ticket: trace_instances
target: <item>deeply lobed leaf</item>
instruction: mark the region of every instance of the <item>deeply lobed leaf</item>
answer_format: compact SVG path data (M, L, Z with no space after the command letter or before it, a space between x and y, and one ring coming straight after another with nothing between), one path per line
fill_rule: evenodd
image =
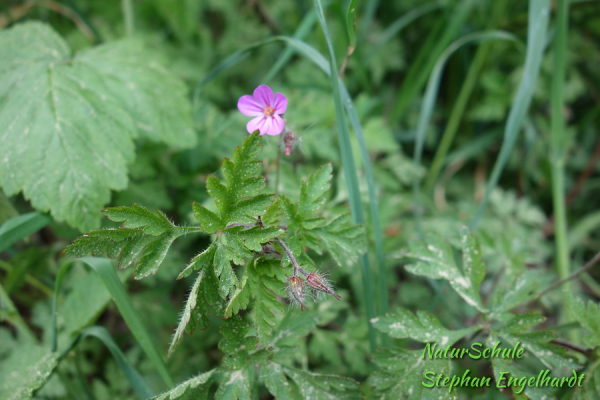
M153 212L135 203L132 207L121 207L109 208L104 211L110 219L123 223L123 227L114 229L105 229L92 231L78 238L71 245L66 247L63 254L81 257L88 254L97 255L106 254L112 258L117 258L120 267L125 268L129 266L137 259L134 277L138 279L155 274L165 257L171 245L176 238L186 233L185 229L172 224L164 214L159 211Z
M439 321L434 315L421 311L417 311L416 316L406 309L399 308L394 314L389 314L385 316L377 318L371 321L376 328L381 331L386 333L395 338L410 338L417 341L424 342L436 342L442 348L455 343L463 337L476 331L481 327L475 326L459 330L450 330L443 327Z
M405 267L411 273L434 279L442 279L447 280L455 291L470 305L482 312L489 312L483 305L479 292L479 288L485 273L484 266L480 258L481 251L476 241L464 228L461 233L463 256L462 270L455 261L452 247L440 237L436 235L431 235L425 240L411 243L408 256L418 261Z

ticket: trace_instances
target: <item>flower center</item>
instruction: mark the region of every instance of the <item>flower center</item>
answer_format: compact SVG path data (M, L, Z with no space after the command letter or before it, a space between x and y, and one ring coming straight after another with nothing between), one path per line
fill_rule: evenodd
M263 108L263 113L267 116L273 116L275 113L275 109L269 106L267 106L264 110Z

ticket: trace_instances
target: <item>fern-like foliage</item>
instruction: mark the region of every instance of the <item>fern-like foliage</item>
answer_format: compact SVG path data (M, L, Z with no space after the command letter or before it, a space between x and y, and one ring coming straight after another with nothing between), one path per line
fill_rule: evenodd
M80 237L65 249L65 254L77 256L106 254L116 260L123 269L135 263L134 278L139 279L155 274L175 239L189 233L212 234L212 243L192 259L177 277L181 279L194 274L195 279L185 305L169 350L170 355L185 333L189 333L196 327L207 328L210 310L222 318L230 318L251 306L257 336L263 344L269 342L278 314L284 311L280 298L285 296L283 289L291 272L290 257L277 240L282 239L289 243L292 255L309 271L315 264L305 250L305 246L321 254L326 250L340 266L355 260L365 247L363 227L352 225L348 215L323 216L319 213L327 202L331 184L332 168L329 163L303 181L296 205L284 196L265 192L265 179L261 174L261 163L258 159L261 149L261 137L256 133L247 137L241 146L235 149L232 159L225 158L222 165L222 179L210 175L207 180L207 191L216 206L213 210L194 201L192 211L200 226L186 227L174 225L162 211L152 211L134 203L131 207L108 208L102 212L111 220L122 223L122 227L92 231Z

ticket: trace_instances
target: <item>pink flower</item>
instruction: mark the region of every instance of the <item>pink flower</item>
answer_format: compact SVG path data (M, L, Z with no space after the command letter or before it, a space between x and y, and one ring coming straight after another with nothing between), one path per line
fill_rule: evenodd
M285 113L287 106L287 99L282 93L274 93L268 85L261 85L254 90L253 96L249 95L245 95L240 98L238 102L238 108L243 115L255 117L247 125L247 130L250 134L259 129L261 135L280 135L284 127L284 122L280 115Z

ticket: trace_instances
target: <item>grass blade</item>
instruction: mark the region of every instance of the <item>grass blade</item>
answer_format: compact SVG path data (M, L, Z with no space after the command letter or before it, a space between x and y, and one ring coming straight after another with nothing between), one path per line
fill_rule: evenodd
M10 219L0 226L0 252L4 251L18 241L36 232L50 223L52 219L47 215L36 212L30 212L32 213L23 214Z
M404 80L405 84L402 87L397 98L390 115L390 120L395 121L401 118L412 100L416 97L425 83L436 61L445 49L458 34L459 31L463 26L473 7L476 2L473 0L465 0L457 3L457 9L452 12L450 21L439 20L437 27L432 30L424 45L421 49ZM443 30L439 33L438 29Z
M566 214L564 173L566 137L564 111L564 89L568 18L568 0L558 0L557 10L556 33L554 40L554 61L551 94L551 152L550 156L552 187L552 200L554 212L556 247L557 260L556 265L559 280L569 276L569 247L567 239L567 221Z
M345 177L348 188L350 205L355 223L361 224L365 222L362 207L357 176L355 163L352 151L349 131L345 119L344 111L341 96L340 86L337 73L337 64L335 58L335 54L320 0L314 0L314 7L326 41L330 59L330 79L332 86L334 100L336 113L336 123L339 137L342 162ZM368 255L366 254L361 257L363 277L364 293L370 346L373 351L375 347L375 331L369 320L375 318L375 308L372 296L369 294L373 293L373 287Z
M491 192L496 186L516 141L532 99L540 69L546 42L547 29L549 14L550 0L530 0L529 7L529 13L527 47L524 70L505 127L504 138L498 159L495 164L485 191L484 197L470 225L471 231L475 228L487 205Z
M294 50L288 46L270 69L263 79L264 84L269 83L273 78L293 56ZM316 20L316 15L314 10L310 10L304 17L293 36L295 39L301 40L312 31Z
M426 192L430 192L441 170L446 156L452 144L468 102L475 87L477 80L491 49L492 44L488 42L479 46L471 64L458 96L454 104L443 134L430 167L426 175L424 186ZM499 20L504 14L508 2L499 1L494 3L488 27L490 29L495 29Z
M132 388L140 399L144 400L155 396L155 394L142 377L133 366L131 366L118 346L105 328L100 326L92 326L87 328L79 335L74 344L76 344L82 339L86 337L94 337L100 340L108 349L130 383Z
M134 309L124 286L119 279L117 275L112 261L104 258L88 257L84 257L79 260L91 267L100 277L104 283L127 325L138 342L157 370L168 387L173 387L174 383L159 352L152 341L150 336L139 315ZM55 290L52 307L52 349L56 352L57 344L57 329L56 327L58 294L64 277L66 273L75 260L63 265L60 269L56 279Z
M381 47L395 36L399 34L404 28L417 19L422 16L441 7L441 4L437 2L432 2L428 3L422 4L413 8L408 12L396 20L379 35L377 42L372 46L366 57L367 63L381 48Z
M515 40L514 36L506 32L500 31L492 31L488 32L478 32L466 35L453 43L444 51L436 62L429 79L423 100L415 135L415 143L414 160L415 164L420 164L424 145L426 129L433 111L442 75L443 69L449 57L462 46L473 41L483 41L499 39L502 40ZM413 183L415 220L418 233L421 238L423 235L420 220L421 211L420 198L420 179L416 178Z
M346 28L349 40L349 45L353 50L356 46L356 8L358 4L359 0L351 0L346 14Z
M37 339L19 313L18 309L14 305L10 297L4 288L0 282L0 303L2 314L0 314L0 322L8 321L16 328L19 333L19 337L30 343L36 343Z

